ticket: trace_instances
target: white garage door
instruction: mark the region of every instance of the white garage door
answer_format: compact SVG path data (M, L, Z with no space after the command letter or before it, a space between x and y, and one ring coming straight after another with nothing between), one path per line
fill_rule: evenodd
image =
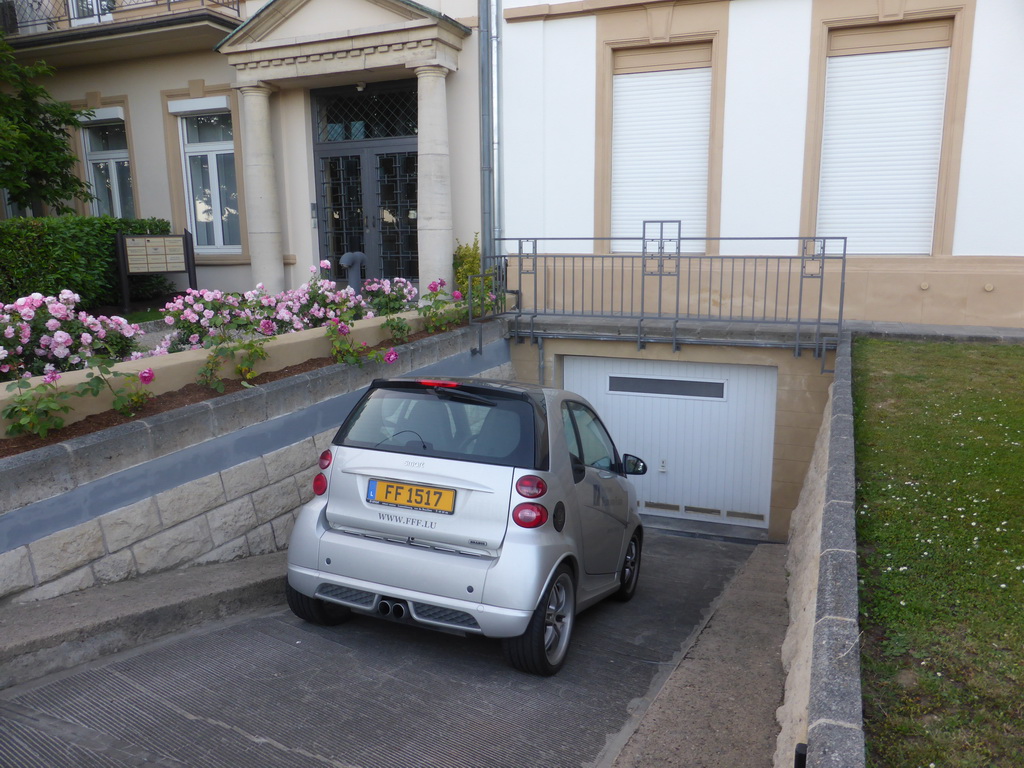
M638 455L648 463L648 474L634 478L642 512L679 518L718 522L767 528L769 520L777 379L775 367L566 356L564 360L564 387L593 402L621 451Z

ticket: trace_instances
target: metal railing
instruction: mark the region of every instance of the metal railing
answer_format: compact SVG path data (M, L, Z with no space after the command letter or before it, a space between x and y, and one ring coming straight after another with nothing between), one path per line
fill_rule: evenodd
M239 17L239 0L0 0L0 26L7 35L24 35L72 29L106 23L140 19L211 7L235 17Z
M665 231L663 222L647 222L655 226L638 239L504 238L498 241L507 254L496 258L491 270L497 282L515 302L505 313L516 317L518 328L538 317L595 318L635 321L638 344L667 340L646 331L643 324L670 320L671 339L678 349L687 326L769 326L800 354L802 349L812 348L817 356L834 347L842 328L846 251L846 238L681 238ZM630 246L635 246L635 252L614 252Z

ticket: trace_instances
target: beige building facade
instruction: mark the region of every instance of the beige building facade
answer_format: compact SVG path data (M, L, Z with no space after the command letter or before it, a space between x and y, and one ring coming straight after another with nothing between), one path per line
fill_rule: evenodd
M23 60L45 59L58 69L47 86L55 97L95 111L75 142L82 170L101 198L80 211L168 218L174 232L193 231L201 286L235 291L297 288L323 260L341 281L377 276L451 281L453 247L479 234L496 255L516 252L522 237L540 254L582 254L569 272L549 268L541 291L535 274L508 276L525 299L563 314L584 291L588 256L626 258L637 251L644 220L678 221L683 256L712 258L707 285L658 284L659 301L683 295L726 306L727 258L792 258L808 245L845 259L845 283L830 283L821 298L824 317L851 320L1020 327L1024 322L1024 68L1024 14L1017 0L682 0L641 3L619 0L490 3L493 69L482 76L478 6L468 0L423 5L406 0L285 0L229 4L196 2L55 5L41 17L22 0L8 0L7 37ZM569 359L672 363L696 388L721 384L725 393L748 370L772 370L773 388L759 394L771 431L761 456L770 469L765 510L722 509L776 540L785 540L832 379L819 357L768 344L647 344L598 337L546 338L543 343L512 345L518 375L563 386ZM493 231L483 232L481 111L495 118L487 161L495 167ZM620 277L601 284L607 308L653 295ZM675 376L649 368L629 376L657 381ZM703 375L701 366L734 366L729 373ZM352 251L367 254L364 262L341 263ZM665 430L654 418L651 435Z
M54 97L95 111L74 141L83 174L98 192L98 201L78 205L80 213L167 218L175 233L188 229L194 236L200 287L245 291L261 283L272 293L299 286L322 260L330 262L330 273L344 281L379 276L451 280L451 255L457 240L471 242L479 227L478 78L472 28L445 14L406 1L340 4L319 0L259 4L202 4L186 0L169 4L140 3L78 19L72 6L53 7L45 20L32 17L27 7L11 40L21 60L46 60L58 70L46 85ZM366 253L358 278L338 262L348 252Z

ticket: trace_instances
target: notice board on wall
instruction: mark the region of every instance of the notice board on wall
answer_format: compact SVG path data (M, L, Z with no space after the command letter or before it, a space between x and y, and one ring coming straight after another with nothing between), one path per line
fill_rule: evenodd
M186 273L189 279L189 286L194 290L198 289L192 236L186 229L182 235L131 235L119 234L117 241L117 253L120 270L123 309L126 313L129 309L129 277L136 275Z

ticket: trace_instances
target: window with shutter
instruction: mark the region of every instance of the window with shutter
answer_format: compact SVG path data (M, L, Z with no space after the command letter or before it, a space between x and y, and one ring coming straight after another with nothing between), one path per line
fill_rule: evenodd
M683 237L700 237L706 234L711 93L711 68L616 74L613 81L612 171L612 238L640 238L643 220L681 220ZM640 251L639 241L614 240L613 252ZM684 243L685 250L704 251L703 242Z
M945 117L951 24L942 20L935 22L835 30L830 37L826 76L815 234L848 237L847 253L861 255L924 255L932 253Z
M644 220L680 220L682 237L704 237L707 232L708 186L712 91L711 44L692 44L616 50L612 90L611 236L613 252L638 252ZM685 251L704 252L704 241L683 243Z

